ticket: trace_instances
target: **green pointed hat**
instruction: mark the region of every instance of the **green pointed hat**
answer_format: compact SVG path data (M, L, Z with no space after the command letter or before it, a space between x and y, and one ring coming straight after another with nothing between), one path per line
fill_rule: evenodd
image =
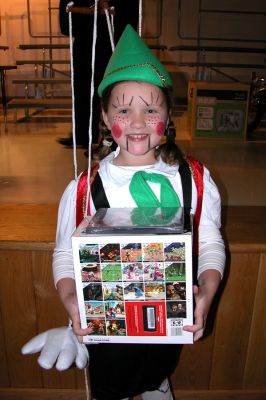
M101 96L105 88L116 82L130 80L148 82L161 87L172 88L172 82L168 73L161 63L151 51L133 28L129 25L127 25L117 44L116 48L110 59L105 71L103 79L98 88L98 94Z

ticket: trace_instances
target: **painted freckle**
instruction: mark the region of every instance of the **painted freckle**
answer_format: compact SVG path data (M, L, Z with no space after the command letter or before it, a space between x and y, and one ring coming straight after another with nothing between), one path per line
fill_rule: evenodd
M156 120L155 122L154 119L151 118L147 120L148 125L155 125L156 124Z
M151 116L151 117L147 119L147 124L151 126L155 126L156 124L156 127L159 120L159 117L157 116Z

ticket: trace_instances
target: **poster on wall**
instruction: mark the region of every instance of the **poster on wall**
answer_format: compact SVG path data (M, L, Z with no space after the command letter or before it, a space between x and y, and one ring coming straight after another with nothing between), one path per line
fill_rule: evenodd
M188 91L188 119L192 136L199 138L212 138L245 139L247 126L248 103L249 89L248 85L240 83L213 82L199 81L190 81Z

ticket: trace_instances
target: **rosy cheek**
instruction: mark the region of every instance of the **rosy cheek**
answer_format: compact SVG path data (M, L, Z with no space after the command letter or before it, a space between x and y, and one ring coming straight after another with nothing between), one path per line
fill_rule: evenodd
M120 138L122 134L122 130L119 124L114 124L112 127L112 133L114 137L114 138L118 139Z
M158 136L162 136L164 133L166 128L166 124L163 122L159 122L156 127L156 132Z

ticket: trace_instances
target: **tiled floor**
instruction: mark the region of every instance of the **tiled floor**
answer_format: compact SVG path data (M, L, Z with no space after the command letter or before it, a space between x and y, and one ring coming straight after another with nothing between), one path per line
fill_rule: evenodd
M67 116L68 122L66 122L66 115L63 111L59 113L50 113L48 119L46 113L45 118L36 117L28 122L13 123L13 114L8 114L8 133L4 132L3 120L0 116L0 203L36 203L40 204L57 203L66 185L74 176L73 155L72 150L66 149L56 142L57 138L67 136L71 130L70 116ZM250 142L231 140L222 140L190 139L187 126L187 112L180 112L174 120L177 127L177 139L182 149L202 161L211 171L214 179L218 185L221 193L223 205L266 205L266 141L254 141ZM78 171L85 169L87 165L87 160L83 154L83 150L77 149Z

